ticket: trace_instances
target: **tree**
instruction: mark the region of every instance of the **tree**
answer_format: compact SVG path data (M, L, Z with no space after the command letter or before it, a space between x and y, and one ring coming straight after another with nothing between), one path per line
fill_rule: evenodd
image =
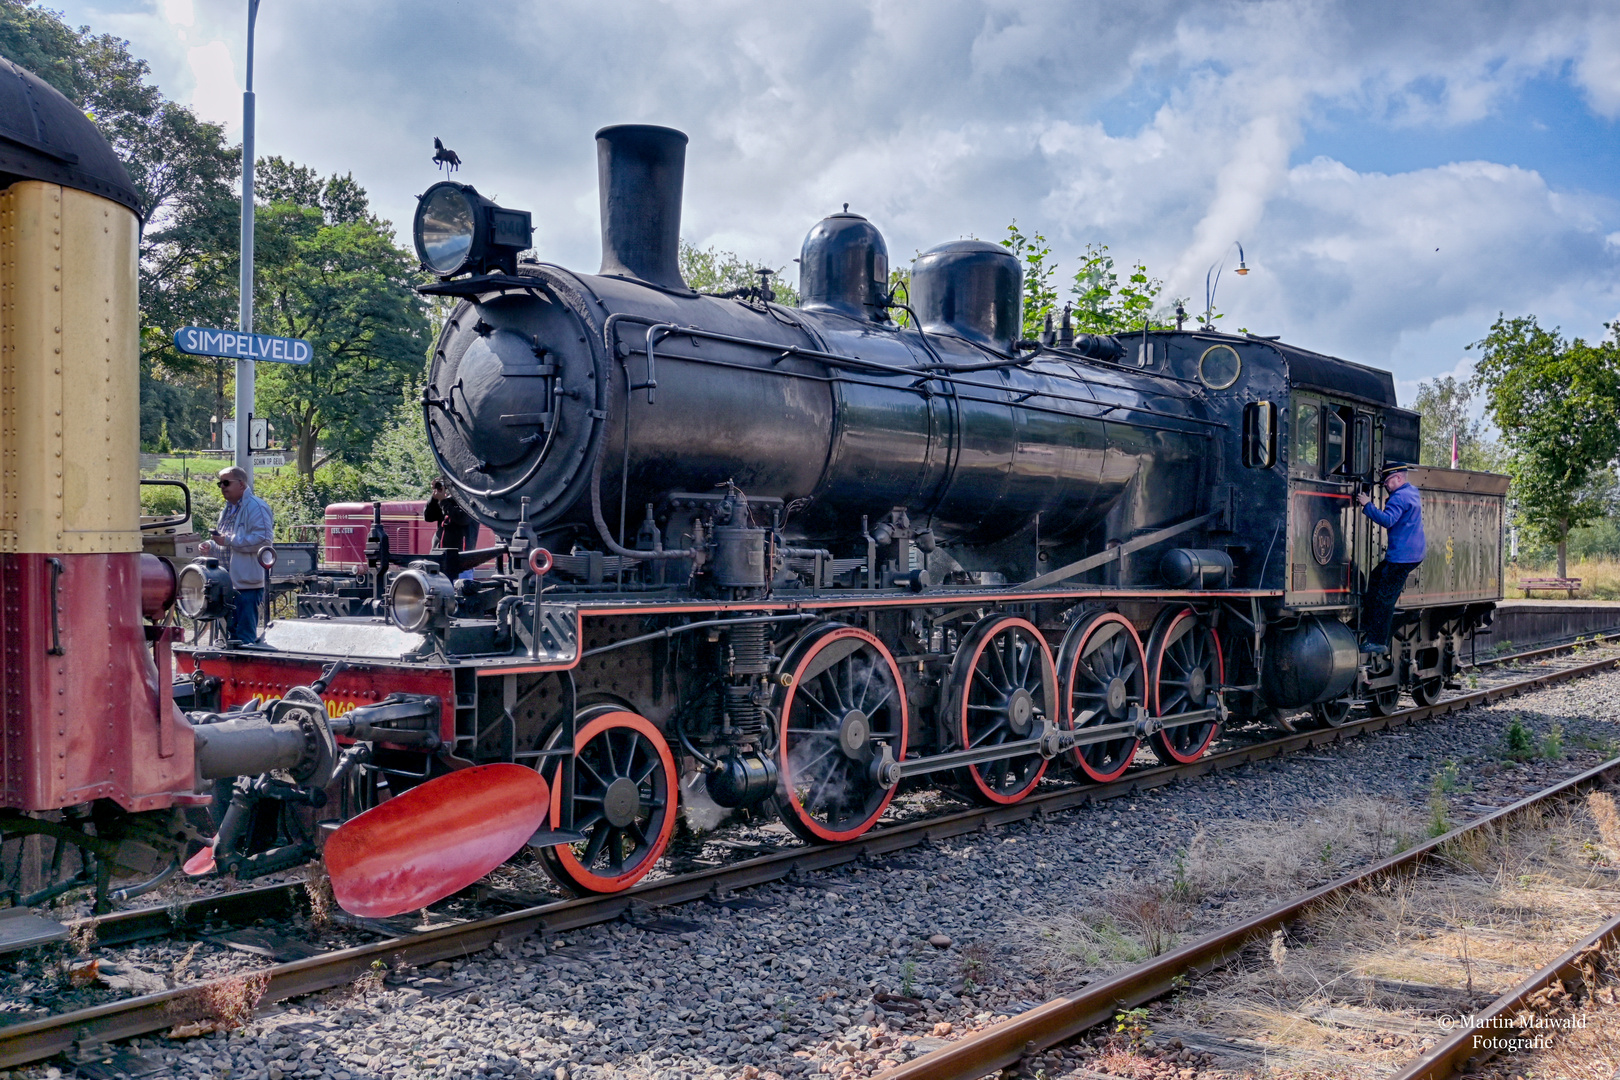
M440 471L430 448L420 398L421 379L407 385L403 398L376 439L365 470L376 496L387 499L421 499Z
M1074 277L1071 291L1076 298L1074 318L1076 331L1104 334L1140 331L1157 321L1163 324L1172 316L1164 315L1155 321L1155 302L1165 284L1161 279L1150 277L1144 264L1135 262L1122 285L1107 245L1088 244L1081 258L1081 264ZM1179 307L1183 300L1177 299L1170 306Z
M1023 338L1036 341L1057 313L1058 292L1053 281L1056 270L1056 263L1046 238L1037 231L1026 237L1020 232L1015 218L1008 228L1008 235L999 242L1021 262L1023 270Z
M759 270L770 268L728 251L719 251L714 248L700 249L683 239L679 247L679 266L682 277L693 290L704 293L721 293L760 285ZM799 307L800 297L795 287L777 276L781 271L777 267L771 278L771 287L776 294L775 302L787 307Z
M1591 523L1604 515L1612 465L1620 451L1620 347L1612 337L1595 346L1579 338L1567 342L1557 329L1544 330L1533 315L1509 319L1500 315L1485 338L1468 347L1481 350L1474 381L1486 393L1487 409L1516 460L1515 491L1521 516L1534 535L1558 546L1558 576L1566 576L1569 531Z
M258 394L261 409L289 436L299 475L308 478L328 459L359 462L369 453L378 433L400 403L402 386L419 374L429 338L423 303L413 290L418 278L415 258L396 246L390 226L368 213L364 191L349 177L333 177L317 187L270 188L274 194L292 196L264 207L256 216L256 328L264 332L309 339L315 354L308 366L269 364L259 367ZM333 208L323 212L323 200Z
M0 0L0 54L39 75L90 115L125 165L143 206L140 258L142 397L141 427L143 443L154 443L167 420L172 440L181 445L198 445L207 434L208 376L213 375L216 412L224 391L223 365L177 353L169 339L174 329L186 324L229 325L234 318L238 203L232 188L240 169L240 152L225 145L222 126L202 122L188 109L166 99L148 80L148 65L128 52L128 42L65 24L58 14L23 0Z
M1482 434L1484 423L1469 416L1476 389L1470 381L1446 376L1420 383L1412 408L1422 416L1419 463L1448 468L1452 461L1452 448L1454 435L1459 468L1480 470L1489 467Z

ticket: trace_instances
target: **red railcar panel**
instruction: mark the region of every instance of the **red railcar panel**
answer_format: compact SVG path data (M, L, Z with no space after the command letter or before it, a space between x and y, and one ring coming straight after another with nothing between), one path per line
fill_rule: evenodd
M0 780L0 804L22 810L43 812L106 797L133 811L196 801L192 729L171 700L167 669L161 675L141 612L141 556L138 552L107 554L0 554L0 725L4 741ZM169 655L167 637L158 632L157 651L166 669Z
M337 503L326 506L323 523L325 535L324 566L336 569L358 569L366 566L365 547L373 521L373 503ZM424 500L382 502L383 527L389 538L392 555L425 554L431 550L438 523L423 520L422 514L427 504ZM479 526L475 547L489 547L499 543L486 526Z
M442 702L440 735L449 745L455 738L455 699L453 671L445 669L410 669L394 667L370 667L357 665L336 674L323 696L330 714L337 717L354 708L375 703L395 692L438 696ZM251 702L282 697L291 687L307 685L319 677L323 666L320 662L260 655L209 655L200 660L204 673L221 678L220 694L222 711ZM181 670L189 673L197 667L197 656L184 652L178 657Z

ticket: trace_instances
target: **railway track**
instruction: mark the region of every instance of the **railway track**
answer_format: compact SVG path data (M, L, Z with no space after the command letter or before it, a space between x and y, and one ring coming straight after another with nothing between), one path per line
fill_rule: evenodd
M641 921L650 909L707 899L722 903L734 891L804 875L947 838L1147 790L1338 741L1350 735L1375 732L1436 717L1620 666L1620 656L1609 656L1382 716L1368 716L1328 729L1304 731L1214 753L1192 764L1145 769L1108 784L1064 787L1038 793L1015 805L978 808L878 828L851 842L833 847L796 848L643 884L625 893L557 901L261 968L262 1005L345 985L373 971L375 962L421 966L478 952L495 944L618 920ZM213 1015L221 980L124 999L0 1028L0 1069L153 1032ZM163 935L180 926L200 925L210 917L246 921L272 908L290 910L301 884L269 886L196 900L183 905L113 914L100 920L97 939L107 944ZM1571 648L1554 646L1494 659L1496 665L1536 659Z
M1280 936L1297 922L1387 880L1440 860L1472 836L1503 825L1525 813L1620 778L1620 758L1615 758L1406 851L1064 997L1053 1000L880 1073L877 1080L972 1080L1011 1066L1119 1017L1123 1012L1169 996L1196 979L1229 964L1268 939ZM1541 996L1556 986L1558 992L1592 980L1597 954L1620 943L1620 916L1613 916L1542 968L1480 1008L1452 1017L1449 1034L1393 1073L1393 1080L1444 1080L1460 1070L1479 1066L1520 1031L1523 1012L1545 1003ZM1411 1032L1411 1020L1395 1019L1389 1030ZM1468 993L1458 990L1458 1001L1472 996L1472 969ZM1081 1068L1080 1076L1104 1076Z

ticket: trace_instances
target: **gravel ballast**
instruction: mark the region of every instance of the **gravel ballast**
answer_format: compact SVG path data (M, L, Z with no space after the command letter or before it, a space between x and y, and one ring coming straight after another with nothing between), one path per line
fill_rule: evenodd
M1189 858L1254 833L1275 832L1358 798L1388 808L1387 831L1422 835L1437 813L1464 821L1616 755L1620 729L1613 717L1620 673L1605 673L1484 707L1028 822L966 836L792 883L751 889L737 906L698 904L660 913L662 933L618 923L502 947L453 963L390 973L387 980L295 1001L237 1031L184 1040L143 1039L132 1046L164 1076L358 1079L475 1076L584 1080L605 1077L868 1075L1073 986L1108 965L1110 949L1066 966L1054 963L1050 936L1082 914L1108 909L1123 894L1184 895L1184 920L1173 932L1185 936L1231 921L1376 854L1352 850L1278 876L1188 883ZM1520 762L1505 759L1504 732L1516 717L1539 753L1560 751L1548 741L1557 725L1562 757ZM47 1077L59 1062L14 1071L14 1077ZM1053 1056L1049 1075L1062 1075L1064 1058Z

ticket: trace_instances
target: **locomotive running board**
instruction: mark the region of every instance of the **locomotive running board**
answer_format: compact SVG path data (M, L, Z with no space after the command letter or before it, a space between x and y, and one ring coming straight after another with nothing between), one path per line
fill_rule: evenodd
M1175 525L1141 535L1102 552L1092 555L1011 587L1012 592L1033 591L1060 582L1117 560L1126 555L1169 539L1209 522L1226 516L1226 510L1218 510L1182 522ZM950 610L930 620L937 625L975 611L982 605L969 605Z

